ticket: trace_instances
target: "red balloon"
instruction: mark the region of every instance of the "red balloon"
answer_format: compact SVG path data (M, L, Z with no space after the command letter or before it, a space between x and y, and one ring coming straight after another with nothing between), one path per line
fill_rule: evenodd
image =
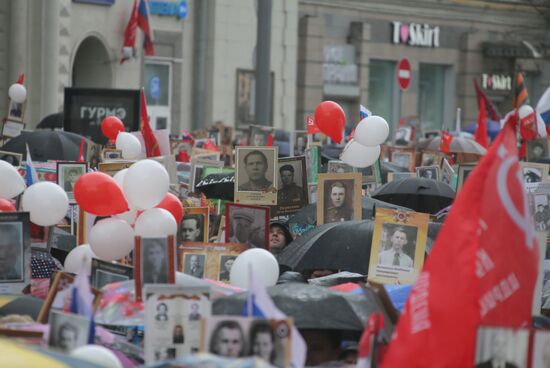
M171 193L167 193L163 200L155 207L164 209L168 211L173 215L178 225L181 222L184 212L182 203L177 196Z
M1 198L0 199L0 212L15 212L16 210L15 206L8 200Z
M82 175L76 182L74 188L74 194L76 201L81 208L87 212L99 216L108 216L123 213L129 210L128 203L121 188L111 176L101 172L92 172Z
M340 105L332 101L324 101L315 108L314 119L315 123L322 132L330 137L334 141L338 143L342 141L345 124L345 114Z
M101 129L104 135L112 141L116 140L118 133L125 130L123 122L115 116L111 115L104 118L101 123Z

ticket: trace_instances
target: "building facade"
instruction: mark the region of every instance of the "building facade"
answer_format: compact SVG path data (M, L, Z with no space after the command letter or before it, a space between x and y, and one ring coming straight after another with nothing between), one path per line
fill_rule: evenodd
M422 130L454 128L457 106L462 109L462 125L477 120L477 103L473 81L477 80L503 115L511 109L516 71L523 71L533 106L550 82L550 65L544 43L549 44L549 4L536 7L528 2L509 2L489 1L483 2L419 0L410 1L300 0L298 75L297 124L303 123L306 115L313 112L319 100L332 99L344 107L350 125L357 122L359 103L364 104L375 114L383 116L395 127L403 117L411 117L420 122ZM410 86L403 92L397 84L397 64L403 57L410 61L412 72Z

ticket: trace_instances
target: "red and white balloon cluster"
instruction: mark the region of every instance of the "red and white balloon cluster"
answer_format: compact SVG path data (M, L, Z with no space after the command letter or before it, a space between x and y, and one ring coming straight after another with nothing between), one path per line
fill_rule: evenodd
M368 116L359 122L355 130L354 137L348 142L341 155L340 159L347 164L359 168L364 168L373 165L379 157L381 149L380 145L385 142L389 134L389 126L385 119L379 116Z

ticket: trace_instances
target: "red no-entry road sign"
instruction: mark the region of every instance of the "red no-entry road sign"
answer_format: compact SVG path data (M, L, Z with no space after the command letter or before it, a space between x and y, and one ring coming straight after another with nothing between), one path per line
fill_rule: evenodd
M397 80L400 87L403 91L407 90L410 84L412 76L412 72L410 63L408 59L404 58L399 61L397 68Z

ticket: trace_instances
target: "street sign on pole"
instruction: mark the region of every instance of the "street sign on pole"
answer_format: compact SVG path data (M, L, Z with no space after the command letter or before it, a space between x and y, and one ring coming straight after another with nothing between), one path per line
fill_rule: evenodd
M399 61L397 68L397 81L401 90L406 91L410 84L412 76L412 72L410 63L407 58L404 58Z

